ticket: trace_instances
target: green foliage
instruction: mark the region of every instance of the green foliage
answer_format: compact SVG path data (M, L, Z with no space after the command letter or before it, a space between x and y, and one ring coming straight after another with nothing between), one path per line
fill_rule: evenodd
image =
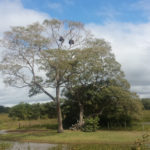
M100 117L100 124L101 126L110 128L111 127L118 127L116 126L123 127L129 126L131 125L133 121L137 121L141 120L142 110L142 105L139 99L135 93L132 93L128 90L122 89L124 88L114 86L110 86L110 87L103 89L101 93L103 101L101 102L105 103L106 101L106 104Z
M9 111L9 107L0 106L0 113L8 113Z
M2 142L4 143L0 143L0 150L7 150L11 148L9 147L13 146L9 143Z
M143 98L141 101L144 106L144 109L149 110L150 110L150 98Z
M20 104L15 106L10 109L9 113L9 117L13 118L14 119L23 120L27 119L27 110L29 107L29 105L28 104L20 103Z
M126 145L120 145L112 144L114 145L108 144L93 144L87 143L89 144L68 144L64 146L65 145L60 145L60 144L55 147L50 148L49 150L64 150L62 149L69 150L131 150L130 146Z
M48 102L50 103L40 104L41 108L41 118L47 117L50 118L56 118L57 117L56 104L55 102Z
M29 97L31 97L35 95L43 93L42 92L40 86L37 85L42 84L43 80L41 77L37 76L35 76L33 81L31 82L32 84L28 86L30 87L29 92ZM38 83L39 84L34 85L34 84L35 80L37 84Z
M101 89L100 86L98 89L98 84L96 87L91 85L89 85L89 86L76 88L73 94L71 93L67 93L66 95L68 98L70 102L66 104L68 109L67 112L69 113L65 114L64 120L69 120L71 125L75 122L75 120L79 120L79 109L78 102L75 98L79 98L80 102L83 104L84 108L84 118L95 115L99 115L100 119L99 123L101 127L124 127L131 126L133 121L138 121L141 119L142 111L142 105L137 95L136 94L131 92L127 89L126 88L115 85L110 85ZM74 115L74 122L71 124L71 116L73 117Z
M121 122L121 124L125 124L123 123L128 121L125 120L131 120L138 119L139 113L141 108L139 103L138 98L135 94L131 93L129 89L130 85L125 78L123 71L121 69L121 65L116 61L113 53L112 53L110 45L105 40L99 39L95 39L88 41L86 46L81 50L75 51L74 57L75 57L77 61L76 66L74 69L75 74L69 78L69 81L67 91L65 94L68 99L72 102L71 106L74 102L74 106L79 107L79 112L75 112L80 117L75 117L77 123L77 120L82 123L83 116L81 112L84 112L84 118L91 116L99 115L100 117L101 123L103 126L104 118L102 122L101 117L102 115L105 118L110 118L116 122ZM70 120L66 118L71 118L69 113L67 113L64 120ZM104 112L108 112L106 117ZM70 108L70 113L73 114L71 110Z
M16 105L10 109L9 113L9 117L14 118L12 119L23 120L35 120L41 118L56 118L57 115L56 110L56 104L53 102L49 102L51 103L39 104L40 103L34 104L21 103L17 105Z
M85 122L82 128L82 131L87 132L95 132L99 127L99 117L98 116L96 117L92 117L85 119Z
M74 102L67 100L63 103L62 108L63 123L64 128L68 129L70 127L75 124L76 124L79 119L79 116L77 112L79 112L79 108L77 103L74 101Z

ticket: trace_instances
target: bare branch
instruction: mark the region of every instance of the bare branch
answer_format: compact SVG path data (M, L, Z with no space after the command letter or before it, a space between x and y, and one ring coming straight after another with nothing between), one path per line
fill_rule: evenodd
M40 84L36 83L35 83L42 91L54 101L55 101L55 98L43 88Z

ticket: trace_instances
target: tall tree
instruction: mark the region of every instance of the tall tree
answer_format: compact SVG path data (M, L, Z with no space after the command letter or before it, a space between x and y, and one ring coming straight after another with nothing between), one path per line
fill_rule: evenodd
M68 21L61 21L53 19L54 20L44 20L43 24L35 23L26 27L12 27L10 31L5 32L3 40L1 41L5 51L0 64L0 68L4 75L4 82L9 85L15 87L19 88L30 87L29 96L33 96L33 95L41 93L45 93L49 98L57 103L58 123L58 133L63 132L63 128L62 121L60 105L60 90L61 86L64 86L66 81L65 78L69 75L67 71L75 64L70 62L72 62L73 55L64 50L70 50L74 49L78 47L82 47L84 42L87 40L89 33L85 31L84 26L80 23ZM53 88L56 90L56 95L52 94L48 89Z

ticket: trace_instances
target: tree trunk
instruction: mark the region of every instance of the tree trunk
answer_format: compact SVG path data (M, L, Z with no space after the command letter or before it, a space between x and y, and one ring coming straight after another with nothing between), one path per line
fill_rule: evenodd
M83 120L84 113L84 109L83 105L79 102L79 110L80 108L79 117L79 126L81 127L84 123L84 118Z
M56 90L56 95L57 109L58 123L58 133L62 133L63 131L62 117L60 103L60 96L59 98L60 91L60 87L61 86L57 85Z

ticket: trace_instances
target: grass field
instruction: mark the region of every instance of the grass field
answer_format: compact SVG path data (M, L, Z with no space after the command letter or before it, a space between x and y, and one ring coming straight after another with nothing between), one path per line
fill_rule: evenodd
M73 131L65 130L65 132L61 134L57 134L57 120L55 119L31 120L33 121L15 121L9 118L7 114L1 114L0 117L0 130L9 130L11 131L7 134L0 135L0 140L4 140L25 141L39 142L52 143L71 143L73 144L78 143L95 144L93 143L104 144L132 144L134 143L136 139L141 138L143 134L147 133L150 134L150 125L144 126L144 131L140 124L132 127L123 131L124 130L100 130L96 132L89 132ZM150 111L144 111L143 120L145 122L150 122Z
M31 120L19 121L10 119L8 116L8 114L0 114L0 130L9 130L24 129L57 129L57 120L55 119L47 119Z
M88 144L88 143L106 144L133 144L136 139L141 137L145 132L139 131L103 131L105 130L94 132L89 132L73 131L69 131L67 130L63 133L59 134L55 131L57 130L51 130L47 131L32 131L20 132L12 133L1 135L0 134L0 139L3 140L25 141L39 142L52 143L75 143L73 144L80 143L84 143ZM149 131L148 133L150 133Z
M150 110L145 110L143 111L142 120L144 122L150 122Z

